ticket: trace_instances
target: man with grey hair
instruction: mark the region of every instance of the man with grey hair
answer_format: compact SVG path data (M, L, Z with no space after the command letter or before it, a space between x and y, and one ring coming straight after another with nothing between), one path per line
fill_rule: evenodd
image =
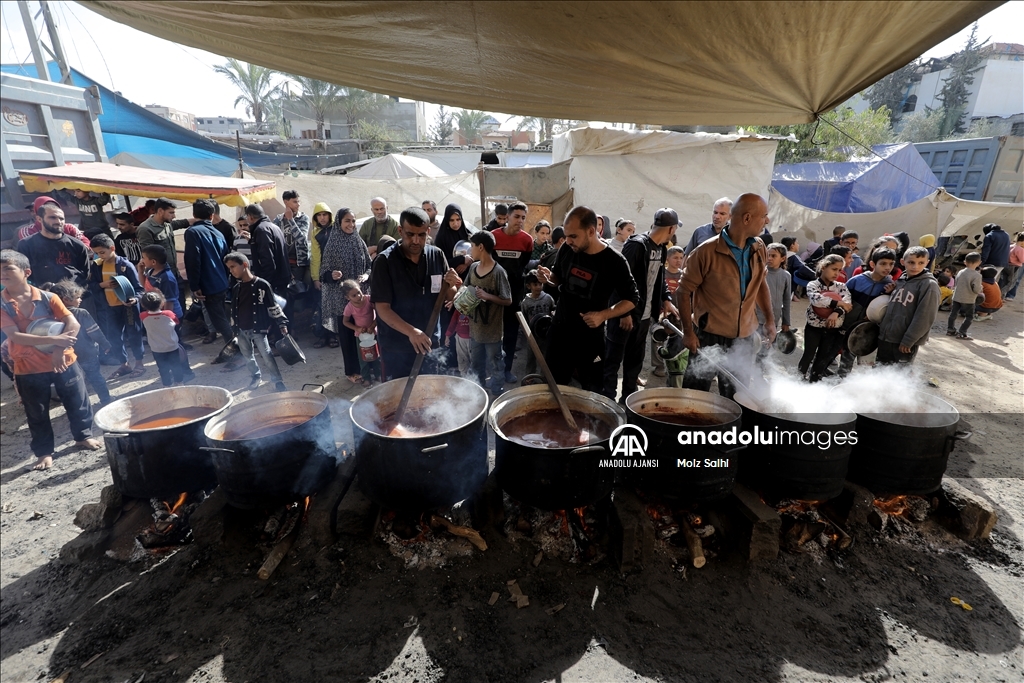
M717 235L729 224L731 211L733 203L728 197L723 197L716 201L713 208L712 221L695 229L688 243L684 249L684 254L688 256L697 246L708 239Z
M374 197L370 202L373 216L365 220L359 230L359 235L366 244L371 257L375 257L378 242L384 235L388 235L397 240L401 239L398 221L389 215L386 199L379 197Z

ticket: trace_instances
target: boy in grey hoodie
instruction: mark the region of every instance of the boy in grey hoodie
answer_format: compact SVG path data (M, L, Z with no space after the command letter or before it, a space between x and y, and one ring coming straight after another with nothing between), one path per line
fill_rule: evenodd
M877 360L880 364L909 363L913 361L920 346L927 341L929 330L935 319L941 296L937 281L932 273L926 270L929 258L926 248L918 246L909 248L905 251L902 260L905 270L899 279L893 292L880 327Z
M978 297L983 295L982 277L978 269L982 261L981 254L977 252L970 252L965 259L965 268L957 274L947 326L946 334L961 339L968 340L972 339L966 332L973 321L975 305ZM958 332L955 328L957 316L962 313L966 317Z

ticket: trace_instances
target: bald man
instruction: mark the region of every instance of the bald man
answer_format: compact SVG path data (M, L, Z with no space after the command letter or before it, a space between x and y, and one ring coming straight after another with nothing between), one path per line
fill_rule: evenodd
M371 257L375 257L378 242L384 235L388 235L397 240L401 239L399 222L389 215L387 203L383 197L374 197L370 203L373 216L365 220L359 230L359 235L366 244Z
M727 364L740 381L748 379L753 367L759 339L755 334L758 326L756 311L758 307L766 313L765 330L769 341L774 341L776 331L770 294L766 279L767 259L766 247L759 237L767 224L768 208L764 199L754 193L740 196L732 206L729 224L720 233L698 245L688 256L681 280L675 295L684 333L683 342L690 353L690 361L683 379L683 387L708 391L711 383L711 377L706 364L695 361L702 348L717 346L730 351ZM737 390L727 378L719 374L719 393L731 399Z

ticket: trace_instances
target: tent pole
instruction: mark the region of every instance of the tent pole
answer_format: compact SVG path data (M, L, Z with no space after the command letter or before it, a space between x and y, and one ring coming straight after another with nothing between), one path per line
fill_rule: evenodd
M239 169L239 177L244 179L244 175L242 153L240 143L240 135L238 129L236 129L236 148L238 157Z
M482 160L478 165L478 179L480 198L481 221L480 229L484 229L488 223L487 214L488 216L487 207L485 185L485 168Z

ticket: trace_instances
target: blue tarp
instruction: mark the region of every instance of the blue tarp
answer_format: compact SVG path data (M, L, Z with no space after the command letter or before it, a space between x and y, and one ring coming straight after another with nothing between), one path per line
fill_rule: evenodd
M873 149L880 157L848 162L816 162L776 165L773 173L772 186L784 196L801 205L821 211L843 213L868 213L890 210L911 203L931 194L940 184L928 165L912 144L876 145Z
M153 168L172 171L182 171L189 168L188 159L202 160L190 172L195 173L229 176L238 168L237 153L234 147L214 141L162 118L72 69L72 81L75 86L85 88L95 85L99 88L103 112L98 118L108 158L125 153ZM313 161L317 156L281 154L242 149L244 163L255 168ZM34 65L7 64L0 67L3 72L34 78L38 75ZM48 62L51 81L60 82L59 66L54 62ZM210 169L221 169L220 173L210 173Z

